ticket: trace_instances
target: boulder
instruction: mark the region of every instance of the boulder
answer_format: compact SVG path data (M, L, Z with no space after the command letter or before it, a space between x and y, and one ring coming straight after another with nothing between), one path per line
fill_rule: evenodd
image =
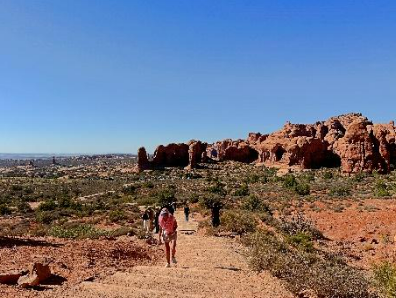
M18 285L25 288L28 287L38 286L39 285L46 280L51 276L51 271L48 263L35 262L37 263L34 263L28 275L22 276L17 281Z

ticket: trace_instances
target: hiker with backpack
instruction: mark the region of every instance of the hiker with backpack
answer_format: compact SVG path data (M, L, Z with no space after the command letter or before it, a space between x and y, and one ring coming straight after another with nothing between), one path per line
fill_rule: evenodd
M159 218L159 244L161 245L163 240L166 250L166 258L167 262L166 267L169 268L170 266L171 256L172 254L172 261L175 265L177 262L175 256L176 251L177 231L177 227L178 227L176 219L170 212L166 207L162 209ZM172 241L172 252L170 247Z

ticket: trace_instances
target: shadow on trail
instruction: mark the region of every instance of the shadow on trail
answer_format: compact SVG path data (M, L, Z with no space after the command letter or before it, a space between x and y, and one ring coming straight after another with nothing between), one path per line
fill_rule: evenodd
M0 248L10 248L16 246L22 246L43 247L59 247L64 245L60 244L52 243L44 241L31 239L24 239L20 238L8 237L0 236Z

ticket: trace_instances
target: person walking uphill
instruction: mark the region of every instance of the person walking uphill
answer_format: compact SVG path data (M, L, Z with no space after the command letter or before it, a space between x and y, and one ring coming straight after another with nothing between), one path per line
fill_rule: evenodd
M160 229L159 234L159 244L162 244L162 239L164 243L166 250L166 258L167 262L166 267L170 267L170 258L171 254L170 245L172 241L172 261L175 265L177 262L175 256L176 251L177 231L177 222L175 218L169 211L167 208L162 208L159 218L159 225Z
M187 203L184 208L185 220L187 223L189 220L190 209Z

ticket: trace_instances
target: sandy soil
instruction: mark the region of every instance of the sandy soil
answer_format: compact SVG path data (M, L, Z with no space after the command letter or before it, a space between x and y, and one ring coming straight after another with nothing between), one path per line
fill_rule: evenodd
M374 264L381 261L388 260L394 262L396 261L396 255L394 238L396 233L396 201L391 199L368 199L360 201L350 200L337 201L326 203L316 202L316 212L305 205L304 212L316 225L330 241L325 241L330 250L342 252L351 263L359 267L367 269L371 269ZM336 207L340 210L335 211Z
M136 265L155 263L159 248L147 245L144 241L131 237L124 236L116 239L80 240L65 240L54 238L0 238L0 251L1 271L6 272L11 270L28 269L30 265L36 261L40 261L44 259L51 261L50 267L54 277L39 289L23 290L15 286L0 285L0 297L37 297L40 295L45 295L51 297L55 297L54 291L59 288L63 291L87 279L103 275L108 275L120 270L125 270Z

